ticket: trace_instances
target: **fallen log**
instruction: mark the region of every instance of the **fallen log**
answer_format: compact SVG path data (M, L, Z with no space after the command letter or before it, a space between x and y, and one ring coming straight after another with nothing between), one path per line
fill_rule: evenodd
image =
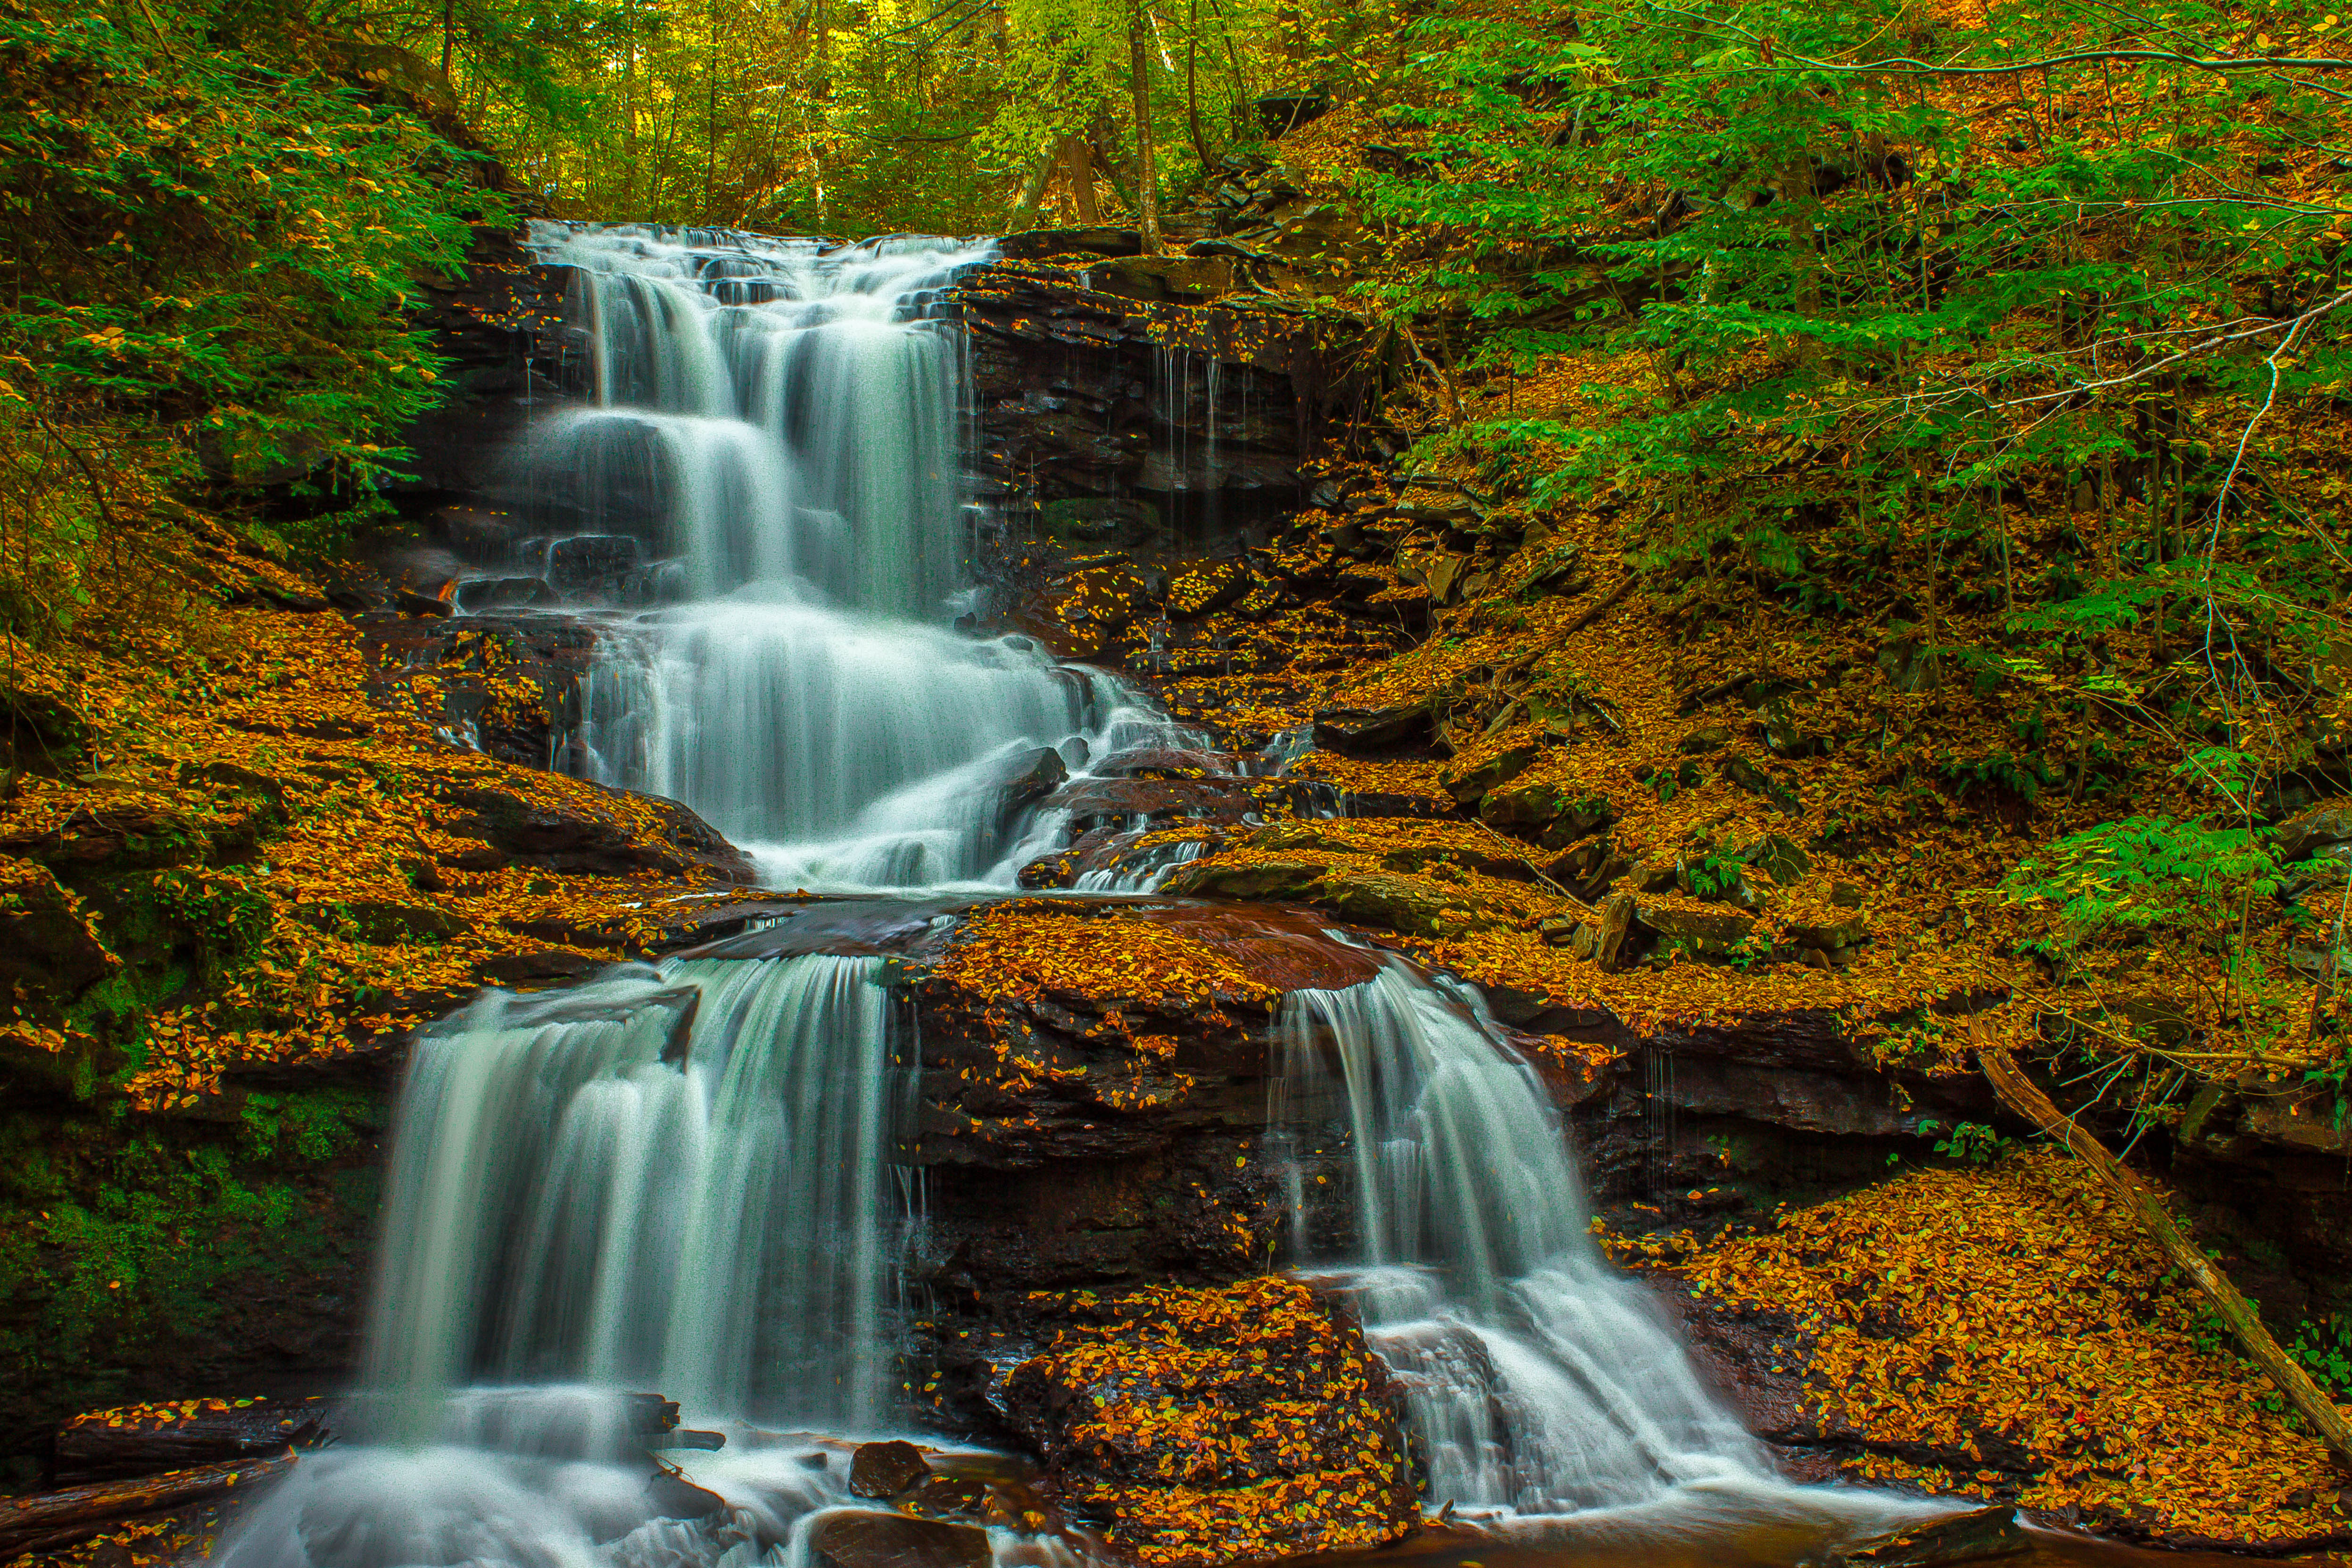
M55 1483L68 1488L274 1454L288 1447L314 1447L327 1436L328 1405L325 1400L258 1398L241 1401L210 1399L78 1415L60 1425L55 1442Z
M680 1428L649 1436L645 1443L647 1450L685 1450L719 1451L726 1446L726 1435L720 1431Z
M118 1480L0 1500L0 1563L33 1551L49 1551L92 1537L124 1521L190 1506L282 1474L298 1461L291 1447L277 1454L124 1480Z
M1625 597L1635 584L1635 575L1630 572L1596 602L1574 617L1544 643L1513 660L1497 673L1502 676L1509 676L1531 667L1546 655L1559 650L1570 639L1605 615Z
M2173 1220L2158 1194L2120 1163L2095 1136L2059 1109L2022 1073L2007 1049L1978 1035L1979 1065L2002 1101L2063 1143L2129 1204L2168 1259L2198 1285L2248 1355L2267 1375L2345 1469L2352 1470L2352 1425L2301 1366L2284 1352L2248 1301Z
M1948 1565L2018 1554L2030 1551L2032 1544L2017 1521L2014 1508L2003 1505L1933 1517L1863 1541L1833 1548L1829 1560L1834 1568L1944 1568Z

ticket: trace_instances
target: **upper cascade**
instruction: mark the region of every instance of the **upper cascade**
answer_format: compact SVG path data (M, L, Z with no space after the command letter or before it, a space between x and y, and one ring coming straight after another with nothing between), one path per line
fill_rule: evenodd
M903 236L847 247L714 230L559 225L534 223L529 243L543 263L571 268L568 312L584 347L588 404L557 412L534 429L518 458L523 503L551 534L649 546L670 563L645 593L665 604L606 631L561 764L593 779L680 798L747 848L774 884L826 890L1011 886L1022 865L1059 844L1064 816L1005 796L1004 779L1024 755L1051 747L1075 770L1121 747L1184 739L1133 691L1101 671L1064 668L1025 638L977 639L950 630L971 542L962 471L968 378L962 330L938 309L957 272L991 256L989 244Z
M902 237L850 247L713 230L578 226L533 222L527 243L542 263L571 267L570 311L586 336L591 406L550 421L524 454L530 500L557 521L618 533L652 531L656 545L682 558L690 592L707 597L764 580L796 577L833 603L877 614L935 616L958 584L963 542L958 415L964 378L961 335L930 312L959 270L990 257L988 244Z

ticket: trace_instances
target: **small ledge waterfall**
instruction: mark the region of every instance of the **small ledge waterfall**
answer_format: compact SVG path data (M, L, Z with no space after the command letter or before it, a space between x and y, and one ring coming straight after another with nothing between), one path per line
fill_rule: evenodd
M386 1206L394 1215L372 1305L369 1384L429 1404L471 1380L657 1388L691 1409L858 1431L886 1424L890 1337L886 1327L900 1242L890 1160L915 1086L912 1042L896 1037L877 959L814 956L733 963L689 962L623 969L572 991L524 999L493 992L424 1037L405 1094Z
M1452 994L1393 958L1378 978L1343 991L1294 991L1281 1013L1282 1068L1268 1121L1298 1170L1302 1143L1328 1138L1347 1149L1350 1178L1341 1198L1349 1246L1319 1266L1306 1235L1313 1205L1302 1184L1293 1181L1294 1251L1300 1265L1353 1302L1372 1342L1403 1379L1429 1471L1429 1495L1469 1507L1547 1514L1644 1502L1684 1482L1767 1484L1771 1475L1753 1440L1705 1391L1643 1289L1609 1267L1586 1231L1589 1212L1559 1121L1533 1069L1498 1044L1470 1000Z
M901 1266L920 1224L920 1187L905 1163L921 1050L876 957L820 956L630 964L558 994L486 996L421 1035L401 1102L360 1405L374 1439L308 1457L219 1551L227 1568L372 1568L467 1563L541 1568L802 1568L811 1514L846 1500L834 1472L804 1467L773 1427L883 1433L912 1418L895 1398ZM621 539L665 559L632 590L657 606L610 621L571 761L591 776L680 797L754 852L772 882L830 890L1003 887L1064 832L1054 814L999 805L1005 765L1050 746L1076 770L1119 747L1191 741L1110 675L1061 667L1023 640L951 634L966 533L958 480L961 349L929 301L982 248L914 238L844 250L730 235L537 226L538 253L572 267L595 405L555 416L518 459L550 553L567 540ZM1819 1517L1708 1394L1643 1292L1599 1257L1561 1123L1534 1071L1503 1045L1471 999L1398 961L1349 990L1293 992L1281 1009L1268 1142L1290 1162L1342 1150L1348 1173L1335 1200L1294 1179L1294 1262L1353 1305L1407 1387L1431 1498L1537 1523L1643 1515ZM630 1426L630 1389L656 1389L744 1439L688 1467L728 1511L694 1522L668 1517ZM1083 892L1144 887L1201 847L1181 842ZM1066 1549L996 1531L1000 1563L1069 1562Z

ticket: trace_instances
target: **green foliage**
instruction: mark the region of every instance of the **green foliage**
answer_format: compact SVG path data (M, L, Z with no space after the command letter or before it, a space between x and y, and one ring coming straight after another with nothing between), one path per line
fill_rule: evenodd
M1946 755L1937 763L1937 772L1945 785L1962 795L1972 789L1990 786L2008 791L2029 805L2038 800L2043 788L2055 777L2042 756L2032 753L2020 754L2004 746L1973 757Z
M175 868L156 875L151 895L156 906L195 940L210 974L216 978L235 973L257 956L270 931L274 910L268 898L236 872Z
M1962 28L1891 1L1744 0L1699 11L1612 5L1439 12L1411 31L1422 90L1391 114L1429 135L1428 156L1368 177L1365 198L1427 258L1419 272L1363 291L1404 332L1466 342L1471 364L1568 351L1605 357L1579 395L1592 412L1470 421L1428 440L1501 459L1532 480L1537 502L1644 493L1654 505L1634 564L1653 574L1728 567L1833 612L1865 586L1901 591L1932 643L1948 609L2000 609L2014 639L2084 653L2127 634L2151 649L2191 604L2207 647L2237 638L2304 658L2340 595L2341 551L2273 528L2246 493L2257 468L2285 463L2268 403L2342 387L2352 366L2342 331L2315 326L2272 362L2295 310L2335 309L2347 177L2341 159L2313 180L2266 156L2326 134L2341 109L2323 73L2200 70L2181 57L2238 53L2236 22L2200 5L2093 14L2010 0ZM2047 496L2102 538L2032 579L2017 573L2016 518ZM2061 55L2006 111L1948 72L1994 72ZM2218 657L2176 679L2240 687L2258 672ZM2243 344L2222 349L2207 323L2245 321Z
M2233 917L2244 898L2274 895L2284 871L2271 843L2250 828L2134 816L2056 839L2042 858L2023 861L2003 886L2014 900L2053 908L2063 940L2077 942L2112 930L2140 931L2169 922L2218 924Z
M2340 1404L2352 1400L2352 1315L2339 1312L2317 1319L2307 1319L2298 1325L2295 1334L2283 1348L2309 1373L2321 1388Z
M365 1231L373 1184L349 1184L334 1170L377 1120L371 1101L348 1090L248 1101L243 1123L217 1131L194 1127L129 1131L109 1117L55 1120L21 1110L0 1121L0 1405L13 1421L34 1424L102 1403L184 1393L146 1384L139 1368L159 1356L182 1355L236 1303L249 1310L282 1273L315 1278L341 1262Z
M374 1110L366 1097L346 1089L278 1096L249 1092L240 1109L247 1154L264 1163L282 1157L299 1163L323 1163L346 1154L374 1122Z
M1933 1119L1921 1121L1917 1129L1922 1135L1942 1134L1933 1145L1936 1154L1978 1165L1990 1165L2020 1147L2018 1141L2000 1134L1987 1125L1965 1121L1948 1126Z
M436 397L436 367L403 313L418 279L453 270L467 237L467 216L499 216L473 165L401 99L377 87L389 50L323 40L281 17L220 2L71 7L43 0L0 0L0 624L35 638L69 629L97 592L161 592L176 580L188 498L215 487L290 486L297 494L366 496L400 459L388 439Z
M1711 899L1731 895L1740 889L1748 860L1741 855L1725 850L1710 850L1706 855L1685 868L1693 896L1702 899Z

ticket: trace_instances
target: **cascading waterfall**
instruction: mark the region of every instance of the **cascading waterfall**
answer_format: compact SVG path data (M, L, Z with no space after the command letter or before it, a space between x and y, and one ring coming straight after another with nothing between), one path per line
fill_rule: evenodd
M893 1040L877 959L809 956L753 962L692 962L625 970L544 999L492 993L423 1037L405 1095L387 1204L394 1215L372 1305L369 1384L437 1410L442 1394L463 1383L570 1383L656 1387L696 1410L866 1428L881 1420L898 1219L889 1161L915 1068L906 1042Z
M1532 1068L1497 1044L1470 999L1451 994L1393 958L1379 977L1348 990L1292 992L1280 1015L1282 1058L1268 1122L1290 1156L1294 1244L1304 1267L1355 1302L1371 1341L1405 1381L1435 1500L1538 1515L1645 1503L1685 1483L1768 1484L1770 1474L1752 1439L1706 1391L1643 1289L1609 1267L1586 1232L1588 1211L1559 1121ZM1318 1208L1299 1173L1308 1152L1341 1147L1348 1160L1340 1256L1317 1261L1310 1231Z
M839 889L976 882L1009 887L1021 861L999 865L1024 836L999 808L993 785L1008 756L1048 745L1078 761L1167 736L1170 726L1114 679L1091 670L1051 668L1032 651L1000 641L975 642L933 627L859 618L819 605L737 597L682 609L611 651L588 679L577 743L591 775L688 801L731 838L754 847L771 881Z
M899 1156L920 1067L876 957L817 956L628 964L562 994L485 996L420 1037L400 1109L360 1411L375 1440L307 1456L215 1555L227 1568L384 1568L460 1563L539 1568L807 1568L809 1520L845 1494L755 1422L866 1432L893 1425L899 1262L920 1222ZM682 798L758 852L771 880L815 888L1010 887L1020 866L1059 844L1067 813L1003 810L1009 763L1051 746L1074 768L1128 747L1193 742L1109 676L1059 668L1020 639L971 640L935 625L959 577L959 340L925 317L928 297L983 248L904 238L846 251L715 232L536 226L539 254L571 265L595 400L547 424L524 457L531 497L554 531L539 557L668 555L690 599L617 627L591 681L568 759L576 772ZM1395 960L1370 983L1286 999L1269 1133L1301 1174L1309 1153L1343 1146L1349 1171L1336 1212L1294 1179L1295 1248L1302 1265L1357 1302L1371 1339L1406 1381L1433 1498L1528 1518L1613 1514L1703 1492L1780 1497L1753 1443L1708 1396L1641 1292L1598 1255L1561 1126L1532 1069L1501 1045L1474 1004ZM692 1480L730 1505L716 1522L684 1523L647 1480L642 1405L621 1389L656 1389L750 1441L695 1459ZM1142 890L1203 847L1179 840L1090 874L1083 891ZM1190 398L1189 360L1170 356L1162 395ZM1212 357L1205 387L1213 470L1221 387ZM1308 742L1303 732L1267 751L1279 763Z
M911 1215L896 1159L918 1072L874 958L815 956L621 966L584 986L527 999L493 991L421 1037L403 1098L369 1331L369 1394L344 1421L374 1441L311 1457L226 1542L216 1560L234 1568L396 1568L425 1563L743 1567L787 1562L794 1521L843 1498L836 1480L774 1446L698 1460L695 1480L740 1510L717 1533L671 1520L646 1487L646 1435L623 1388L660 1388L694 1417L872 1431L891 1422L898 1259Z
M946 631L968 542L960 479L962 336L928 311L957 270L988 256L987 246L908 237L847 249L716 232L541 225L531 234L541 258L572 267L572 314L586 335L593 405L550 419L520 456L523 489L550 528L634 536L674 558L690 600L614 628L587 682L583 721L561 760L587 777L683 799L753 855L771 882L830 890L1013 884L1015 848L1035 837L995 808L991 766L1039 745L1061 748L1077 763L1147 738L1171 739L1174 730L1109 675L1061 668L1022 637L979 641Z

